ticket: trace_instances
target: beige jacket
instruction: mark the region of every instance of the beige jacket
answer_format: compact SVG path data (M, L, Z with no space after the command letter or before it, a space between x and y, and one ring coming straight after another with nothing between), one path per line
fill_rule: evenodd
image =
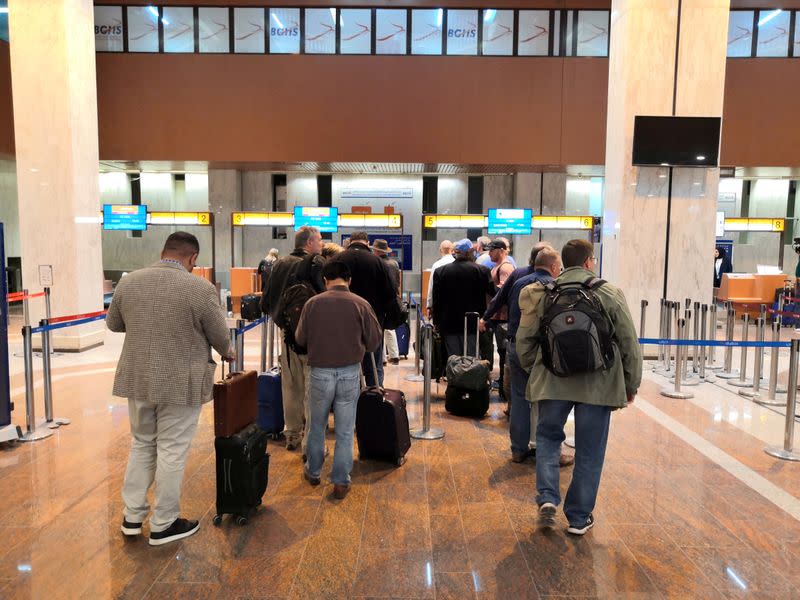
M229 331L215 288L210 282L189 273L179 265L171 263L157 263L152 266L138 270L122 278L117 286L105 321L110 331L126 333L124 344L117 368L113 390L113 395L159 404L198 405L211 400L216 365L211 356L212 345L222 355L230 355Z

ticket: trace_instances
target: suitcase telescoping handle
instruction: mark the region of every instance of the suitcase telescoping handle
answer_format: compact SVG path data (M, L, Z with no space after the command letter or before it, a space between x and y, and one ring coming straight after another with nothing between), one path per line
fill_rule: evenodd
M476 319L476 331L475 354L475 358L480 358L479 343L479 328L480 314L477 312L466 312L464 319L464 349L463 356L469 356L468 351L468 320L471 315L474 315Z
M369 352L370 360L374 381L374 386L382 390L380 383L378 374L377 365L375 359L375 352Z

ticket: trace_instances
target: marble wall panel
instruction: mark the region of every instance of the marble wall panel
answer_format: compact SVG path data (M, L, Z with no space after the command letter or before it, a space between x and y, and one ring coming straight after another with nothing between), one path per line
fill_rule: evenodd
M19 257L21 253L21 243L19 231L19 209L17 197L16 170L16 164L14 160L0 160L0 222L4 223L5 251L7 256Z
M238 265L242 257L242 249L241 234L234 236L232 250L231 221L231 212L242 210L242 194L241 175L238 171L229 169L210 169L208 173L209 203L211 209L215 214L215 277L223 288L230 288L230 270L232 263Z
M23 262L23 279L31 289L39 287L38 265L52 265L54 280L52 302L60 314L86 313L102 308L102 256L99 224L75 218L96 216L98 201L98 133L93 2L89 0L12 0L8 11L16 17L9 21L9 33L14 42L10 48L16 151L20 233ZM63 331L54 337L55 347L80 349L103 341L103 324L94 323ZM32 303L31 319L35 321L43 317L42 303Z

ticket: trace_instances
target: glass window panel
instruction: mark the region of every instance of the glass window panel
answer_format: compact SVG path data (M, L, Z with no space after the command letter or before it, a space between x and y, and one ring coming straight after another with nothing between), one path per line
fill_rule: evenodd
M505 55L509 56L513 54L514 22L512 10L504 10L488 9L483 11L482 26L483 26L482 53L485 55Z
M608 56L609 34L609 12L605 11L577 11L578 17L578 29L577 56L599 56L603 57Z
M573 56L573 21L574 11L570 10L567 13L567 22L565 36L565 56Z
M158 21L158 9L152 6L147 7L127 7L128 23L128 48L129 52L159 52Z
M296 54L300 52L300 9L294 8L270 8L270 53L279 54Z
M119 52L123 51L123 30L122 7L118 6L94 6L94 12L95 34L95 49L98 51L110 51Z
M412 10L412 34L411 53L422 55L442 55L442 34L444 13L444 9L420 9L418 10Z
M772 10L762 10L758 12L758 39L756 55L760 57L784 57L788 56L788 49L790 21L790 11L778 9Z
M561 10L555 10L554 13L553 38L553 51L554 55L558 56L560 52L561 18Z
M478 10L448 10L447 15L447 55L477 55L478 27Z
M371 9L340 9L340 54L371 54L371 37L372 33L371 22Z
M8 4L7 0L0 0L0 7L7 10L0 12L0 39L7 41L9 40L8 23Z
M313 54L334 54L336 50L336 8L326 8L318 9L305 9L305 52Z
M265 53L265 11L261 8L234 8L234 51L237 53Z
M550 11L546 10L531 11L523 10L519 12L518 55L533 56L544 56L548 55L548 51L550 19Z
M229 12L228 8L218 8L200 7L198 11L199 45L200 52L211 53L226 53L230 52L230 33Z
M407 54L407 49L406 39L407 37L407 11L396 9L378 9L376 12L376 54Z
M171 53L190 53L194 52L194 13L192 7L164 7L163 10L162 22L164 31L164 52Z
M754 11L730 11L727 44L727 57L750 57L752 53L753 22L754 16Z

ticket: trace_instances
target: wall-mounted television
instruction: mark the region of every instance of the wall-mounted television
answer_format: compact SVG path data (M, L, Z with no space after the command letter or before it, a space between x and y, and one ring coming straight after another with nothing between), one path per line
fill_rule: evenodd
M142 231L147 229L147 205L125 205L103 204L103 229L110 230Z
M721 118L716 117L635 116L632 165L640 166L718 167L721 124Z
M338 208L334 207L316 207L294 206L294 230L296 231L303 226L309 226L318 228L321 233L334 233L338 231Z
M488 231L489 235L512 234L529 235L532 231L532 209L491 208L488 212Z

